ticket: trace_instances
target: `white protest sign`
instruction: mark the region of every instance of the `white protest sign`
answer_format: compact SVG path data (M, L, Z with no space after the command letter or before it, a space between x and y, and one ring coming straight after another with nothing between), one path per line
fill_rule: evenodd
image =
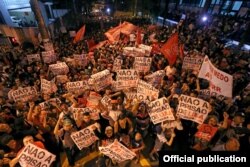
M165 75L165 71L163 70L159 70L151 74L144 76L144 78L147 82L148 83L154 86L155 87L159 87L161 84L162 80Z
M135 57L144 57L145 55L145 50L141 48L136 48L136 46L133 50L133 53Z
M215 93L217 92L212 92L208 89L202 89L201 91L200 89L199 96L200 98L208 100L209 99L212 97L216 97L217 99L222 100L226 97L225 96Z
M89 89L88 82L86 81L77 81L75 82L67 82L66 84L66 88L68 92L77 92L75 91L80 92L85 91L85 90Z
M190 70L199 71L200 68L204 58L202 57L197 56L195 57L191 57L185 56L183 62L182 66L182 70Z
M41 62L41 59L40 54L29 54L28 56L27 54L27 59L29 64L30 64L34 62Z
M37 91L35 87L34 86L32 87L28 87L20 88L16 90L11 91L10 97L15 101L15 102L20 101L26 102L33 99L37 97Z
M75 63L75 64L81 66L85 67L86 66L88 62L88 58L87 58L86 54L75 54L73 55Z
M105 95L101 100L101 103L106 107L108 107L110 105L111 99L109 96Z
M50 94L57 91L57 87L55 83L47 80L45 79L41 79L41 92L48 94Z
M130 56L132 56L133 58L134 54L134 48L136 47L124 47L123 50L123 55Z
M139 80L139 75L137 71L135 70L131 70L126 69L122 70L119 70L118 69L116 78L117 86L116 84L117 89L121 89L135 87L137 86L138 78Z
M201 99L189 96L183 95L181 95L179 99L179 103L177 113L176 115L183 119L190 120L198 123L201 124L203 123L207 116L210 111L210 104L207 102Z
M136 154L127 148L122 144L117 141L114 141L113 143L105 147L99 147L100 152L109 157L113 160L119 163L124 161L127 160L132 160L136 155Z
M112 84L112 76L109 71L110 70L104 70L100 72L95 74L91 75L92 83L93 81L93 86L95 90L95 91L99 91L103 89Z
M52 51L43 51L42 54L42 58L44 63L48 63L48 64L56 61L57 59L56 55L54 51L55 50L50 50Z
M50 167L52 163L52 162L56 160L56 156L47 151L47 150L40 148L33 144L29 143L29 144L25 146L25 147L21 152L18 157L19 161L19 164L23 167L43 167Z
M81 149L88 147L93 144L97 139L98 141L98 137L95 136L95 134L92 129L92 126L88 126L88 127L76 132L72 133L71 136L72 139L79 149L79 150L83 150Z
M164 96L163 98L158 99L149 103L149 109L150 107L149 115L151 119L154 124L157 124L166 120L175 120L175 119L172 112L167 100Z
M87 112L91 114L90 115L91 119L95 120L99 120L100 118L99 116L100 110L96 108L87 107L85 108L76 108L70 107L69 109L73 114L74 119L77 120L75 119L81 119L82 115L82 114ZM80 118L79 117L80 115Z
M206 79L211 82L209 88L211 92L216 92L216 93L227 97L232 98L233 80L233 76L226 73L220 70L213 66L208 57L206 56L201 67L198 77L201 78Z
M143 100L148 101L152 101L158 99L159 94L159 90L155 88L151 85L142 80L140 80L138 81L137 90L137 97L138 97L142 96L143 98Z
M41 110L46 110L50 108L51 104L49 103L53 102L57 104L58 105L62 104L61 103L60 99L58 98L52 98L44 102L40 103L39 104L40 108L41 106Z
M152 58L144 57L135 57L134 65L134 69L140 72L144 72L145 73L149 71L151 66Z
M147 56L151 56L150 55L152 48L153 47L146 45L142 44L141 43L138 47L144 50L145 51L145 55Z
M123 60L118 58L116 58L113 63L113 66L112 71L116 71L121 69L122 67Z
M69 68L65 62L62 62L58 63L49 65L49 70L55 75L65 75L69 72Z

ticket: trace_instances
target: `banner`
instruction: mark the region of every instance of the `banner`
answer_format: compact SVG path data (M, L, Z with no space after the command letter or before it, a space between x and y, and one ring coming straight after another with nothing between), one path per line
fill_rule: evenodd
M202 126L201 124L198 130L198 132L196 132L195 137L197 137L197 138L205 140L209 142L214 136L218 129L217 127L214 127L210 125L206 124L202 124Z
M95 136L95 134L92 129L92 126L91 125L89 126L88 127L76 132L72 133L71 136L72 139L79 149L79 150L83 150L81 149L88 147L94 143L94 142L98 140L98 137Z
M99 91L102 90L108 86L112 84L112 76L109 71L110 70L105 70L103 71L102 71L98 73L91 75L91 79L89 80L89 84L91 84L95 90L95 91Z
M189 57L188 56L184 57L184 58L182 66L182 70L190 70L199 71L204 58L196 56L197 57Z
M213 66L208 57L206 56L202 64L200 71L198 75L199 78L207 79L210 83L209 87L210 91L227 97L232 98L233 80L233 76L226 73L220 70Z
M123 60L118 58L115 58L114 62L113 63L113 67L112 71L116 71L121 69L122 67Z
M75 36L73 42L74 43L76 43L82 40L83 40L85 32L86 27L84 24L78 31Z
M31 100L37 97L37 91L35 87L33 85L32 87L28 87L20 88L16 90L11 91L10 96L15 102L20 101L26 102Z
M88 82L86 81L77 81L75 82L67 82L66 84L66 88L68 92L73 92L71 93L78 92L82 92L88 89L89 89Z
M29 54L28 56L27 54L27 59L29 64L30 64L34 62L41 62L41 59L40 54Z
M147 82L148 83L155 87L157 87L161 86L161 84L162 80L165 75L165 71L163 70L159 70L151 74L144 76L144 78Z
M88 61L88 59L86 55L84 54L74 54L73 57L74 57L75 65L78 66L85 67L87 65Z
M115 140L113 143L105 147L99 147L100 152L109 157L116 162L120 163L121 162L125 161L126 160L131 160L136 156L134 152L133 152L127 148L122 144Z
M55 75L67 75L68 71L69 73L69 68L65 62L59 62L61 63L53 64L49 65L49 70Z
M150 107L149 115L151 119L154 124L157 124L164 121L169 120L175 120L175 118L173 114L166 98L164 97L162 98L161 98L149 103L149 109Z
M108 107L110 105L111 99L109 96L105 95L101 100L102 105L105 105L103 106Z
M212 97L216 97L217 99L222 100L226 97L225 96L217 94L216 92L212 92L208 89L201 89L199 92L199 93L198 97L203 99L208 100Z
M55 53L54 50L50 50L52 51L43 51L42 54L42 58L44 63L46 63L50 64L51 63L56 62L57 58Z
M142 57L135 57L134 65L134 69L140 72L144 72L145 73L149 71L150 71L151 64L152 60L152 58Z
M173 34L163 46L162 45L161 51L164 56L168 61L170 65L173 65L175 62L177 58L178 52L178 33L174 33L176 34Z
M135 70L123 69L125 70L119 70L117 71L116 82L116 88L119 89L123 89L128 88L135 87L137 86L138 78L139 80L139 75L137 71Z
M41 106L41 110L46 110L50 108L51 106L50 102L51 103L52 102L57 104L58 106L62 103L59 98L52 98L44 102L40 103L39 104L40 108Z
M100 118L99 116L100 110L96 108L87 107L85 108L76 108L70 107L69 109L73 114L73 116L75 120L77 119L82 119L82 114L86 113L86 112L90 113L90 115L91 119L95 120L99 120ZM79 117L80 115L80 118Z
M178 108L176 115L183 119L190 120L195 122L199 124L202 124L210 111L210 104L207 102L201 99L189 96L183 95L181 95L179 99L179 103Z
M141 97L142 95L143 99L143 100L148 101L152 101L158 99L159 91L159 90L155 88L151 85L142 80L140 80L138 81L137 90L137 97Z
M52 162L56 160L56 156L47 151L48 150L42 149L33 144L29 143L29 144L25 146L25 147L18 156L19 162L19 164L23 167L33 167L37 166L42 167L50 167L52 163Z
M41 79L41 92L46 94L50 94L56 92L57 91L57 87L55 83L47 80L45 79Z

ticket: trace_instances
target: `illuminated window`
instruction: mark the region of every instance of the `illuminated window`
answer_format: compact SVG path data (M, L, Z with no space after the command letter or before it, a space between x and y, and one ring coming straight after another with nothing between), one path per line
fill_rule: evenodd
M233 6L232 10L234 10L238 11L240 8L243 2L241 1L235 1Z

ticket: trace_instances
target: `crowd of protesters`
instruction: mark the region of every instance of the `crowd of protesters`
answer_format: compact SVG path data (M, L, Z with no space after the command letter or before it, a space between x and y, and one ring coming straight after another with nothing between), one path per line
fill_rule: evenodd
M163 44L175 32L179 32L179 43L184 45L184 56L193 56L197 54L204 57L207 55L215 67L233 76L233 98L220 98L212 96L205 97L200 95L200 90L208 88L209 84L206 80L197 77L197 72L191 70L187 71L182 70L182 59L178 58L174 65L169 65L167 59L159 52L153 52L149 55L153 58L149 74L159 70L165 70L166 75L162 79L161 83L157 88L159 92L159 97L166 97L175 116L178 104L178 97L182 94L202 98L210 103L211 111L204 122L219 129L210 142L201 141L194 136L199 128L199 124L177 117L172 128L167 127L168 120L154 126L148 113L150 109L147 102L127 98L125 90L115 91L111 85L98 92L91 88L81 91L68 93L64 83L89 79L91 75L107 69L112 73L115 81L115 73L112 69L113 62L117 57L123 60L122 69L131 69L134 59L123 54L123 47L136 45L134 40L124 40L126 36L121 36L119 41L105 44L101 47L93 50L93 56L90 56L86 66L80 66L69 60L73 54L88 53L89 49L86 41L93 38L96 43L105 39L104 30L91 30L95 25L89 27L84 40L74 44L67 34L62 34L54 41L54 49L59 61L66 62L69 68L66 80L62 81L55 81L58 90L51 94L40 92L41 78L52 80L55 76L48 72L48 64L38 62L28 63L26 55L34 53L39 53L45 49L40 46L33 48L10 48L1 45L0 68L0 81L0 166L13 166L18 165L18 156L23 147L29 143L33 143L39 147L44 148L56 155L55 166L60 160L60 151L65 151L70 166L75 166L77 155L85 151L87 156L89 152L98 151L98 146L107 146L115 141L119 141L136 154L135 163L139 162L141 152L148 146L144 141L147 136L153 137L154 146L148 156L153 162L157 157L157 150L176 150L183 151L194 150L201 151L205 150L218 151L245 151L250 149L249 95L250 89L248 85L250 76L249 69L250 58L249 51L236 50L226 47L220 39L222 33L229 34L237 34L237 29L243 30L249 23L240 24L228 22L224 23L215 19L210 25L200 25L188 16L181 26L149 28L149 24L140 23L144 35L142 44L151 45L150 35L155 33L154 39ZM88 112L75 116L70 112L69 107L84 108L88 105L88 101L92 93L97 93L101 97L107 96L111 98L109 106L105 106L99 101L96 107L100 110L100 120L93 120ZM92 128L99 140L89 147L80 151L69 135L89 126ZM38 97L27 102L19 101L15 102L7 96L11 90L34 85L38 92ZM107 159L111 165L118 165L106 156L100 155L97 162L97 166L106 166ZM61 103L50 102L49 108L42 110L39 104L54 98L60 99ZM167 140L163 142L157 138L157 134L162 134ZM144 80L145 74L141 74L140 79Z

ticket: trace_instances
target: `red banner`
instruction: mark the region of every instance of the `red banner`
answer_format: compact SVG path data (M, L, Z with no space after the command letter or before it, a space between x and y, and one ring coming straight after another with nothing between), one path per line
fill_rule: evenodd
M168 61L170 65L173 65L176 61L178 53L178 33L174 33L176 34L173 34L163 46L161 49L161 51L164 56Z
M84 24L79 31L78 29L78 32L76 34L75 39L74 37L73 43L76 43L82 40L83 40L83 39L85 32L86 27Z

